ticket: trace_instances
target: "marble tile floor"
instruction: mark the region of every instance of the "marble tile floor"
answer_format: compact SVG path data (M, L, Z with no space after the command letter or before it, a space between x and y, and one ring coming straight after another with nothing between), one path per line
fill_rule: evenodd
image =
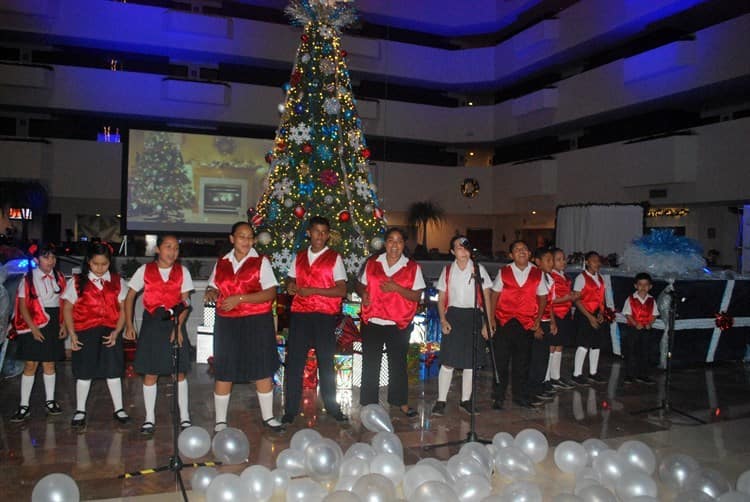
M739 474L750 467L750 401L747 397L750 383L750 367L737 362L711 366L675 370L671 395L673 405L709 423L703 426L677 415L667 416L660 412L633 414L639 410L660 404L664 391L664 374L656 374L657 386L621 384L621 360L603 358L603 373L610 376L610 383L562 391L541 409L527 410L512 405L501 411L490 410L491 374L483 372L479 381L477 429L478 436L489 439L498 431L514 433L531 426L545 433L552 447L566 439L581 441L590 437L599 437L615 447L628 438L638 438L655 448L658 456L680 451L696 457L703 465L719 470L733 482ZM157 431L150 440L138 433L144 414L140 379L122 379L126 408L134 420L128 427L119 426L112 418L112 407L104 380L94 382L88 402L89 424L85 433L72 432L69 423L74 404L75 390L68 363L59 364L57 398L66 412L62 416L46 418L43 413L43 386L39 378L32 395L32 418L23 425L8 422L17 405L20 376L0 383L0 491L7 500L28 500L36 480L51 472L67 473L77 480L83 500L179 500L173 474L161 473L124 480L116 479L119 474L166 463L171 452L170 404L172 391L167 378L160 379L157 407ZM355 441L368 441L374 434L365 430L359 421L358 390L340 392L339 399L352 421L343 427L319 411L314 391L305 391L304 414L282 435L263 430L253 385L239 385L233 393L229 413L230 425L245 430L251 445L249 462L274 468L276 454L287 447L292 434L303 427L314 427L324 436L338 441L344 450ZM460 374L455 372L445 417L429 416L437 394L437 378L410 384L410 404L420 411L418 419L409 419L394 409L391 414L394 426L405 447L405 463L409 465L428 455L445 460L458 450L454 446L425 451L422 446L465 438L470 428L470 416L458 409ZM194 365L189 377L192 422L212 431L213 417L212 379L205 365ZM558 472L550 456L540 465L546 498L573 488L573 477ZM221 472L240 472L247 465L221 466ZM187 484L193 471L187 468L183 472ZM280 413L282 397L279 393L275 404ZM671 494L662 489L663 500L671 500Z

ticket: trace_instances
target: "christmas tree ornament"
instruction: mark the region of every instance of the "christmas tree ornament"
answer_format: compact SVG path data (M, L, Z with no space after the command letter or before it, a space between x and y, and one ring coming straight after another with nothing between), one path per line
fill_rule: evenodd
M382 237L378 236L374 237L370 240L370 245L373 250L378 251L382 249L384 244L384 241Z
M309 36L306 34L302 34L300 38L303 43L307 43L309 40Z
M301 62L306 64L307 63L309 62L311 58L310 54L306 53L304 53L300 58Z
M343 59L344 58L348 55L347 51L342 49L341 51L340 49L340 55Z
M272 238L271 234L267 231L262 231L258 234L257 238L257 242L262 245L267 245L271 242Z
M378 207L376 207L373 212L375 218L382 219L384 214L384 213L382 209Z
M329 195L325 195L323 200L326 205L330 205L332 204L334 200L333 196Z
M369 148L364 148L362 151L362 155L365 159L369 159L371 155L371 152Z
M372 205L368 204L367 203L364 207L365 212L368 213L372 212L374 208L373 207Z
M332 187L338 184L338 175L332 169L326 169L321 172L320 176L320 180L325 186Z
M283 200L283 205L287 208L291 208L294 204L293 200L289 198L287 198Z
M309 154L313 152L313 148L311 144L307 143L303 145L301 149L304 154Z
M336 247L341 245L342 243L342 235L340 231L335 229L334 229L330 231L329 241L330 245Z
M305 208L301 205L297 205L294 209L293 213L296 218L301 219L303 218L306 212Z
M307 163L301 162L298 168L298 173L299 171L300 175L305 176L305 177L309 175L310 171L309 165Z
M338 214L338 217L339 221L343 222L347 222L350 220L351 216L349 212L350 211L344 210Z

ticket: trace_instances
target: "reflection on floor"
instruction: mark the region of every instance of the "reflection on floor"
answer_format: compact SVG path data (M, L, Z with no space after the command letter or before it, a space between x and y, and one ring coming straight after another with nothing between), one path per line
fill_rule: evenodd
M657 375L657 386L622 385L620 359L603 363L610 383L561 391L541 409L527 410L512 406L502 411L490 410L491 377L483 372L477 393L478 401L477 431L480 437L491 439L497 431L515 432L531 427L544 431L552 447L566 439L581 441L592 436L605 439L612 447L635 435L657 449L657 456L679 451L695 456L703 465L717 469L733 482L738 474L750 467L750 458L746 445L750 443L750 403L747 399L750 367L735 363L674 371L671 396L673 405L710 423L702 426L680 416L659 412L633 413L659 404L664 397L664 374ZM144 439L138 432L144 415L140 379L127 377L123 382L126 407L134 420L128 427L116 427L105 382L94 382L89 399L89 423L86 433L74 433L68 425L76 396L68 362L58 368L57 395L66 413L46 419L43 413L43 386L39 377L32 395L32 418L24 425L10 424L8 419L17 407L20 377L0 382L0 491L7 500L28 500L35 482L46 473L65 472L77 479L83 500L129 497L175 491L174 476L164 473L118 481L119 473L165 464L172 450L169 408L172 391L167 379L160 380L156 432L152 439ZM287 447L292 433L308 426L339 442L344 450L355 441L368 441L374 434L365 430L359 421L358 390L340 392L339 399L345 412L352 415L349 424L341 426L321 412L314 390L304 393L304 413L284 435L263 431L253 385L237 385L230 404L229 424L245 431L251 443L250 462L274 468L276 454ZM405 447L405 464L412 464L426 456L448 459L458 449L445 447L426 452L421 446L464 438L469 431L470 417L457 407L461 383L458 371L449 395L446 416L433 418L429 415L437 394L437 379L410 383L410 404L420 411L417 419L409 419L393 409L393 424ZM195 365L189 376L192 422L211 430L213 422L212 380L205 365ZM560 474L549 457L540 467L546 474L545 497L572 489L573 478ZM220 471L239 472L247 466L223 466ZM275 408L280 411L282 397L279 393ZM185 478L189 481L192 469L186 469ZM157 500L172 500L162 494Z

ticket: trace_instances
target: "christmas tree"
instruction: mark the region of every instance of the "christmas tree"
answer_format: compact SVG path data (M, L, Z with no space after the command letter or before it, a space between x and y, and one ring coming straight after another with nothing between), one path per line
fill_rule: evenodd
M271 166L264 192L256 210L250 209L249 216L256 229L259 252L270 255L274 269L280 277L285 277L297 251L306 245L306 221L311 216L325 216L331 223L330 246L342 255L348 274L353 277L370 254L382 248L385 221L370 174L367 160L371 154L366 145L352 92L345 52L340 45L341 29L356 19L351 2L330 0L292 0L286 10L295 23L304 27L290 80L285 86L286 97L273 147L266 159Z
M186 173L181 153L177 145L170 141L168 132L147 132L144 138L144 150L136 156L134 175L128 179L129 208L132 214L136 214L162 221L183 221L183 210L191 206L195 200L191 181Z

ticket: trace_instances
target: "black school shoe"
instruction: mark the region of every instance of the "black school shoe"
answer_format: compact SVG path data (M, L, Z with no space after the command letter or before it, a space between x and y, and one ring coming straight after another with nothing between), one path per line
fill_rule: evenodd
M281 424L285 426L293 423L295 419L295 415L289 413L285 413L282 417L281 420Z
M607 380L597 373L593 374L590 374L588 378L590 381L596 384L600 384L607 383Z
M433 407L432 410L432 415L437 416L443 416L445 413L446 406L446 402L444 401L437 401Z
M85 429L86 425L86 412L84 411L77 410L74 414L71 420L71 427L75 429L79 429L80 430ZM80 418L76 418L77 415Z
M118 422L123 425L127 425L130 421L130 417L129 416L124 409L120 408L122 409L116 410L113 414L113 418Z
M582 374L578 376L573 376L572 381L572 382L578 386L585 386L589 385L589 381L585 375Z
M479 415L479 413L475 406L473 409L471 400L467 400L465 401L461 401L459 407L460 409L470 415L472 414L477 415Z
M643 376L645 377L637 377L636 380L637 382L648 385L655 385L656 381L651 378L647 376Z
M10 419L10 423L21 423L27 420L30 416L30 410L29 406L19 406L17 410Z
M45 410L47 414L53 416L59 415L63 412L58 402L54 400L50 400L45 402Z

